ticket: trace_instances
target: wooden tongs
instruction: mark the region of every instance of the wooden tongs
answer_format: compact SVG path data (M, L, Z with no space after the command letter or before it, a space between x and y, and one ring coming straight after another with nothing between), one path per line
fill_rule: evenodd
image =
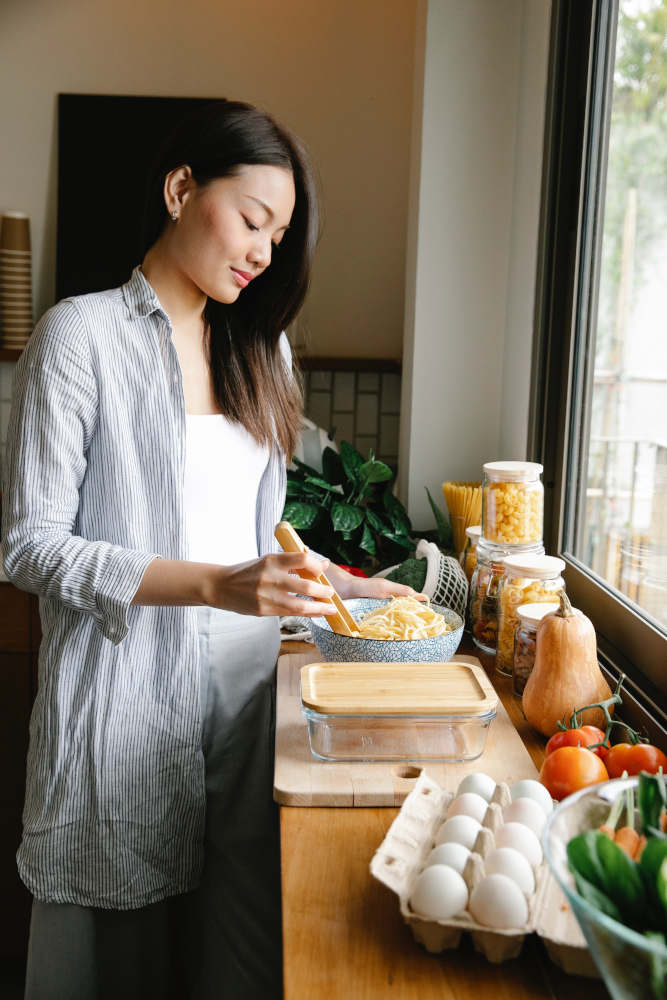
M298 571L298 575L305 579L315 580L324 586L331 587L333 591L331 602L338 609L336 614L326 616L332 630L339 634L350 636L358 632L358 626L355 620L345 606L342 600L325 574L317 576L303 571ZM294 553L301 553L306 552L307 548L289 521L280 521L275 529L275 536L285 552Z

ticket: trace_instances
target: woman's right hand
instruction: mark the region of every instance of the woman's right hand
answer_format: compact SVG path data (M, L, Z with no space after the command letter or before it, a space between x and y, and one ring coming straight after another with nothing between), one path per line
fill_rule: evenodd
M311 554L307 553L283 553L267 555L256 560L229 566L216 566L208 583L206 603L214 607L255 616L303 616L310 617L335 614L337 608L329 602L334 590L311 579L301 579L294 575L303 571L315 578L326 571L330 561L321 561ZM314 600L306 600L297 595L306 595Z

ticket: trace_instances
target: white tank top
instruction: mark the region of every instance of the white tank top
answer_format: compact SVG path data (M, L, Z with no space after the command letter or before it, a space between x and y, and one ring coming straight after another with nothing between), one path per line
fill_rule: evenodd
M256 526L257 497L260 481L269 460L269 449L258 445L244 427L220 414L186 414L186 443L184 487L185 517L189 548L189 559L193 561L230 565L258 557Z

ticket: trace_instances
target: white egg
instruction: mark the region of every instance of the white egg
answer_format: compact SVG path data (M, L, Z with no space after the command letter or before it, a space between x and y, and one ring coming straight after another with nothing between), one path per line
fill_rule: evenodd
M500 827L495 836L496 847L511 847L520 852L533 867L539 865L542 860L542 850L540 842L534 832L523 824L515 822L509 822Z
M446 820L439 829L436 835L436 845L443 843L454 842L462 844L471 850L481 827L481 823L469 816L463 815L457 815Z
M487 874L502 874L512 879L524 893L530 895L535 891L535 881L532 868L523 854L511 847L500 847L492 851L485 859L485 870Z
M542 807L532 798L523 797L517 799L508 805L504 811L504 821L521 823L533 830L537 837L541 837L542 832L546 823L546 816Z
M532 799L541 805L547 817L553 809L553 801L547 789L538 781L531 779L525 779L516 783L510 790L511 797L513 801L517 799L526 797Z
M475 773L465 776L457 788L457 796L466 793L473 793L479 795L488 802L490 802L496 787L496 782L489 776L483 773Z
M466 907L468 900L468 890L462 876L448 865L436 864L424 869L417 878L410 899L410 905L417 914L436 920L445 920L455 915Z
M463 874L464 869L471 852L468 848L459 843L453 842L442 843L433 848L426 860L425 867L435 864L439 864L448 865L460 874Z
M447 811L447 818L457 815L466 815L471 816L481 824L488 807L488 801L476 793L466 792L456 797L451 803Z
M470 896L470 912L479 923L487 926L499 928L520 928L526 923L528 916L528 906L523 892L513 880L502 874L489 874L479 883Z

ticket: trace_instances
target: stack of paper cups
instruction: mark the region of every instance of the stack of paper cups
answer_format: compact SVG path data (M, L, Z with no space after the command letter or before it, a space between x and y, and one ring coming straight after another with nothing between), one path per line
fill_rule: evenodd
M33 327L30 229L28 216L18 212L7 212L2 217L0 224L0 347L22 349L27 342Z

